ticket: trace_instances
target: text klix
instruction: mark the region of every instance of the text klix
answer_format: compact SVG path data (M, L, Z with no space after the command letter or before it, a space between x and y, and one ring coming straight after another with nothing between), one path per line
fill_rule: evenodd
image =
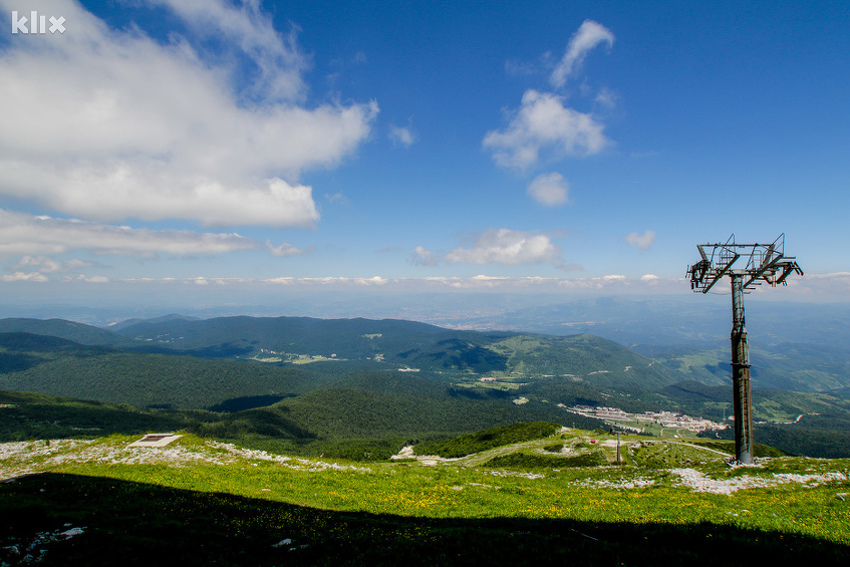
M64 25L65 17L53 17L39 16L37 11L31 11L29 19L23 16L19 17L17 11L11 11L12 34L20 33L29 34L44 34L48 31L51 33L64 33L65 29ZM46 26L49 20L50 26Z

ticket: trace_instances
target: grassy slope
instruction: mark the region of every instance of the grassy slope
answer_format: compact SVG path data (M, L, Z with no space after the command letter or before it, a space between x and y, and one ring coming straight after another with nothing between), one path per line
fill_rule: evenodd
M325 454L350 457L385 458L399 449L406 439L461 433L485 427L540 420L559 420L574 426L593 427L600 425L598 421L568 414L551 404L532 403L518 406L504 400L478 400L452 396L444 385L410 376L384 373L360 373L331 379L338 386L282 398L271 406L221 413L197 410L143 409L132 406L49 396L42 394L0 391L0 441L46 438L93 437L112 433L142 433L148 431L187 430L204 436L243 440L253 446L311 454Z
M790 458L775 459L757 468L729 469L721 464L722 456L708 449L661 442L644 456L629 454L635 464L618 467L547 468L533 475L471 466L471 460L427 466L411 462L332 465L325 460L271 460L261 455L213 448L196 438L185 437L169 447L193 460L192 467L169 462L166 451L148 464L129 464L132 454L155 456L156 450L127 450L128 438L114 437L86 445L42 447L25 453L34 469L48 467L52 474L31 476L0 486L0 546L9 559L10 547L32 545L40 535L44 565L108 565L120 556L122 564L239 565L398 565L468 564L603 565L716 565L719 555L727 565L750 565L757 559L781 565L802 562L842 566L850 549L850 505L835 494L848 492L847 480L805 488L788 484L741 490L729 495L694 492L680 485L668 467L688 464L721 483L758 478L770 481L775 473L816 474L850 471L849 461L814 461ZM536 441L546 447L556 441L574 447L587 442L588 435L577 431ZM672 464L657 468L640 461L679 451ZM536 455L532 440L509 454ZM69 539L57 535L75 526L84 533ZM628 483L652 482L644 487L626 488ZM197 458L215 459L222 464L204 463Z

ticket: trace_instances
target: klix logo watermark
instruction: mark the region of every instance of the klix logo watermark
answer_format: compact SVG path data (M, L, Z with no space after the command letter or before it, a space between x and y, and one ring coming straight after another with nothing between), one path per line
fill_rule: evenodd
M52 34L65 32L65 18L51 16L39 15L37 11L31 11L28 18L25 16L19 16L18 11L11 11L11 19L12 33L15 34L21 33L26 34L44 34L48 32Z

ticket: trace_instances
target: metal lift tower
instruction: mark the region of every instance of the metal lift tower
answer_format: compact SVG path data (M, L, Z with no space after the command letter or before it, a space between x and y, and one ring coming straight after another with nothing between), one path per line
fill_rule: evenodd
M793 273L804 274L793 257L785 257L784 252L784 232L771 244L736 244L734 234L723 244L705 244L697 245L701 258L698 262L688 268L692 291L708 293L719 280L728 274L731 278L733 323L731 334L734 419L736 458L739 463L749 464L753 462L753 427L751 405L750 365L743 296L757 286L767 283L773 286L780 284L787 285L786 279Z

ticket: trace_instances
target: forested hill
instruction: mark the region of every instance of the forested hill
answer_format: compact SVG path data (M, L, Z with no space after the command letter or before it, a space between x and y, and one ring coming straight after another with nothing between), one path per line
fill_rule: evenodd
M731 388L679 382L681 374L608 340L586 334L562 337L504 332L454 331L407 321L272 319L241 317L206 321L171 320L126 326L136 332L130 336L66 321L2 320L0 328L24 328L53 334L0 332L0 390L30 392L144 407L191 411L181 418L197 424L198 432L221 436L259 434L274 437L287 431L302 431L304 439L329 439L337 435L361 438L377 435L408 435L476 429L521 421L553 421L569 425L581 417L564 411L560 406L582 405L619 407L634 413L667 409L724 422L731 409ZM774 444L794 452L824 456L846 455L850 403L844 391L807 393L754 389L755 419L768 421ZM22 436L58 419L32 420L32 428L20 430ZM191 413L203 409L227 413L230 417L212 417ZM11 401L2 406L12 424L17 418L9 413L20 403ZM59 336L71 336L102 344L85 345ZM91 427L83 421L67 427ZM212 325L216 332L204 332L204 325Z
M120 335L110 331L81 323L59 319L2 318L0 322L0 333L26 333L60 338L84 345L109 346L132 346L133 343Z
M109 346L150 353L187 355L196 357L232 360L251 360L278 365L314 363L337 364L347 369L367 363L370 368L518 378L552 376L601 385L660 387L679 381L674 372L614 342L587 334L562 337L506 332L485 332L450 330L427 324L403 320L319 319L300 317L228 317L198 320L170 316L165 318L122 325L111 331L60 320L41 321L24 319L0 319L0 332L24 332L59 337L89 345Z
M138 343L147 342L177 350L212 353L216 352L246 355L258 354L261 350L314 356L328 356L333 353L346 358L361 358L371 355L377 343L389 350L408 349L445 331L439 327L422 323L401 320L337 319L320 319L304 317L262 317L234 316L202 320L170 319L162 321L150 320L118 328L117 333Z
M327 320L299 317L258 318L254 317L226 317L195 321L176 319L159 322L145 322L121 328L118 333L137 342L204 356L254 358L268 361L299 362L318 359L358 361L368 360L398 367L445 372L557 375L569 375L599 382L621 382L660 386L677 381L674 375L662 367L651 367L651 361L611 341L588 335L562 337L523 334L516 332L484 332L449 330L427 324L402 320L336 319Z

